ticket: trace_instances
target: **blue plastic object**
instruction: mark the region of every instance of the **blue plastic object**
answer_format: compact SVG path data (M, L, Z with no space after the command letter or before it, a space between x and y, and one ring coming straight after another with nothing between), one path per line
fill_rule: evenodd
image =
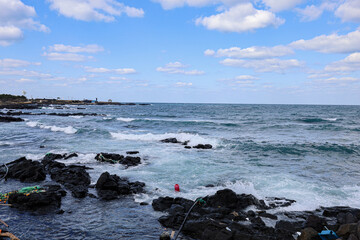
M318 234L322 240L335 240L339 238L335 232L331 230L323 230L322 232Z

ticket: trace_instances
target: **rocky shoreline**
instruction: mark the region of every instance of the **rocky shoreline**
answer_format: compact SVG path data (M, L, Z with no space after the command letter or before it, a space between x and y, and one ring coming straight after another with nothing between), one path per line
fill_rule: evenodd
M258 199L250 194L237 194L229 189L218 190L214 195L201 197L195 201L183 198L161 197L153 200L152 208L157 211L165 213L158 220L163 227L177 231L182 224L188 211L194 205L182 229L181 234L193 239L232 240L320 240L318 233L327 228L334 231L344 240L360 240L360 209L342 206L330 207L322 207L313 211L293 212L284 210L284 207L292 206L296 201L283 198L274 198ZM145 192L146 186L143 182L131 182L127 179L107 172L102 173L94 186L90 185L90 176L88 172L89 167L78 165L67 165L57 161L77 157L77 153L65 154L48 153L39 161L30 160L23 157L6 164L8 172L0 171L0 177L7 179L15 179L22 182L39 184L45 180L48 175L53 182L40 185L41 191L25 194L17 192L10 194L6 203L17 209L45 214L53 212L61 214L65 211L61 209L61 200L69 191L74 198L81 198L90 197L105 201L113 200L126 196ZM101 162L112 164L121 164L127 167L132 167L142 163L140 157L123 156L119 154L100 153L94 158ZM88 192L88 188L95 188L97 196ZM129 151L128 153L137 154L137 151ZM103 160L111 158L111 162ZM139 205L146 205L146 202Z

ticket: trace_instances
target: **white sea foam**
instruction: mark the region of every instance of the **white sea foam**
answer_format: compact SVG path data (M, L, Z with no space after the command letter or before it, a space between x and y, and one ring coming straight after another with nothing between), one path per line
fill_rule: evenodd
M79 119L85 117L80 115L75 115L73 116L69 116L72 118Z
M136 120L133 118L124 118L120 117L116 119L119 121L128 122L130 122Z
M337 118L325 118L326 121L337 121Z
M113 118L111 117L103 117L103 120L111 120Z
M77 131L78 130L71 126L65 127L52 126L48 126L38 122L34 122L30 121L32 122L27 122L26 125L28 125L30 127L38 127L42 129L49 129L54 132L63 132L67 134L73 134L77 132Z
M154 134L150 133L144 134L134 134L120 133L110 132L111 136L119 140L141 141L159 141L163 139L170 138L175 138L179 141L189 141L189 145L193 146L199 144L210 144L214 146L215 148L218 144L218 140L210 138L206 138L197 134L183 133L176 133Z

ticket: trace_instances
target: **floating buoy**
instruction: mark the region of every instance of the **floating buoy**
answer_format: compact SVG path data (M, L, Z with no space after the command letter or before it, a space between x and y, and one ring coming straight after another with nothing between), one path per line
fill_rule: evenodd
M178 184L177 185L176 183L174 187L176 192L180 192L180 188Z

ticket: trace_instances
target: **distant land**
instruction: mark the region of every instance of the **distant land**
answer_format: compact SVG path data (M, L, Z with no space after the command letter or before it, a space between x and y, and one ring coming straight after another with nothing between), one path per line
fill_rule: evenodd
M14 108L18 109L21 108L37 108L41 106L52 105L149 105L151 104L143 103L138 104L134 103L127 103L113 102L112 100L104 101L98 101L97 98L94 100L90 100L86 99L82 100L69 100L53 99L43 98L29 99L22 95L22 96L7 94L0 94L0 108Z

